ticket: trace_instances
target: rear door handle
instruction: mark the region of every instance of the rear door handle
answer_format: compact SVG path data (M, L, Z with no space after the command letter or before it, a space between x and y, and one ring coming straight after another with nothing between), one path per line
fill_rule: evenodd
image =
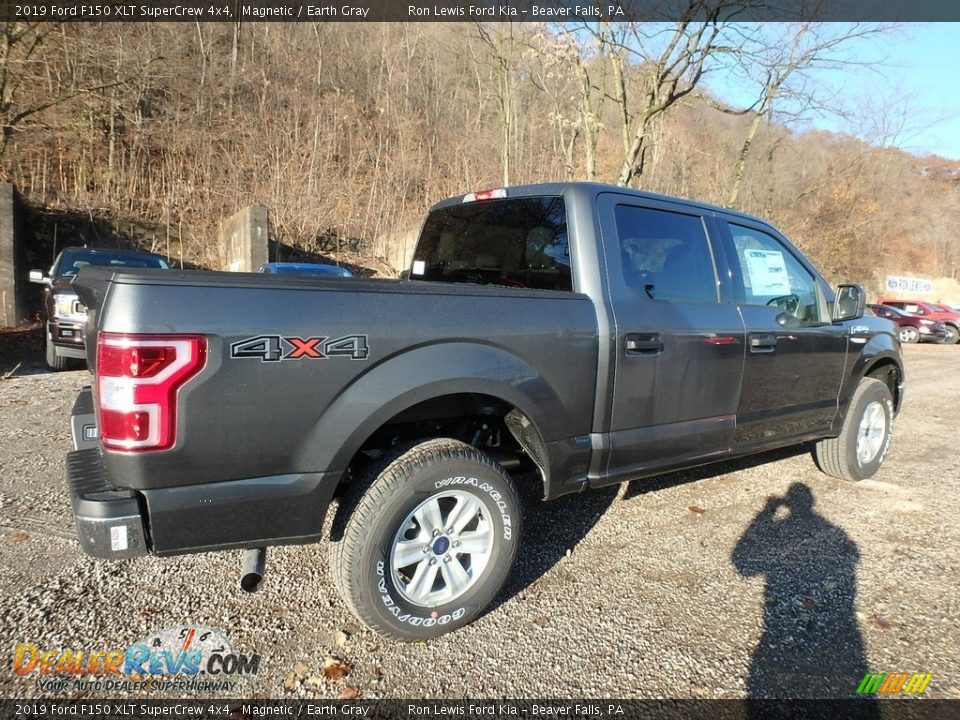
M653 355L661 353L664 348L663 342L659 335L655 333L653 334L627 334L625 340L625 346L626 354L631 355Z
M749 337L749 347L751 353L771 353L775 351L777 343L777 337L773 334L751 334Z

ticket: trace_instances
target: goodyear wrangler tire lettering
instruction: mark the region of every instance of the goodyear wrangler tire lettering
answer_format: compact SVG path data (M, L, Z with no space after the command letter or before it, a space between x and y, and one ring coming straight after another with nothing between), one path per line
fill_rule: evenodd
M409 641L435 637L465 625L480 615L502 586L514 563L520 527L519 500L509 475L490 458L466 444L450 439L433 439L397 450L357 481L353 506L341 538L332 548L331 572L350 609L370 628L395 639Z

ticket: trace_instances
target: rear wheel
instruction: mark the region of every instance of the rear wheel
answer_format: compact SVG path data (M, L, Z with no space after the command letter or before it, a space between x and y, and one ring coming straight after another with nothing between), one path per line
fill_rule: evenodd
M499 465L470 446L452 439L435 439L397 451L375 470L376 476L365 490L362 481L341 538L332 548L331 569L340 592L355 615L369 627L392 638L407 641L432 638L466 625L482 613L502 586L514 563L520 529L520 504L511 479Z
M898 337L901 343L916 343L919 341L920 337L919 331L915 328L911 326L904 326L899 329Z
M47 333L46 342L46 363L49 368L56 371L61 371L68 368L69 359L58 354L55 346Z
M890 444L894 414L893 400L889 388L881 381L871 378L863 378L853 396L839 437L821 440L816 444L814 452L815 460L822 471L837 478L853 481L866 479L874 475L882 464Z

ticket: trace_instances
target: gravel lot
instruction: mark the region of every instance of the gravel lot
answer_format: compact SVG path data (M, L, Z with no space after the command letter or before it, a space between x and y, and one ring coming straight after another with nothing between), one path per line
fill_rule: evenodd
M907 346L908 395L884 469L875 480L850 485L820 474L807 452L799 451L661 477L540 504L535 483L528 483L526 527L519 565L494 609L466 629L427 644L397 645L359 627L327 582L326 545L270 549L265 589L253 596L237 590L241 552L107 563L88 559L79 549L64 481L64 455L70 448L68 417L77 390L89 381L88 372L44 373L33 344L0 337L9 371L13 345L33 348L12 378L0 380L0 630L7 671L0 673L0 696L40 697L36 674L19 678L10 671L15 643L29 641L45 648L122 648L167 626L196 624L223 629L240 651L264 656L259 674L242 679L231 696L335 698L354 687L364 697L637 697L849 696L866 672L933 672L927 696L960 697L960 629L957 622L960 460L955 445L960 416L960 346ZM321 666L334 657L353 669L338 681L326 678Z

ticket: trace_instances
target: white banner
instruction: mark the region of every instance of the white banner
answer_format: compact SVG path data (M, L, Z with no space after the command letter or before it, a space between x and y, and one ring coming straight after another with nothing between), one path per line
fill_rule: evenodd
M934 289L933 281L929 279L923 278L908 277L892 275L888 275L886 279L886 283L885 287L888 292L898 292L928 294L933 293Z

